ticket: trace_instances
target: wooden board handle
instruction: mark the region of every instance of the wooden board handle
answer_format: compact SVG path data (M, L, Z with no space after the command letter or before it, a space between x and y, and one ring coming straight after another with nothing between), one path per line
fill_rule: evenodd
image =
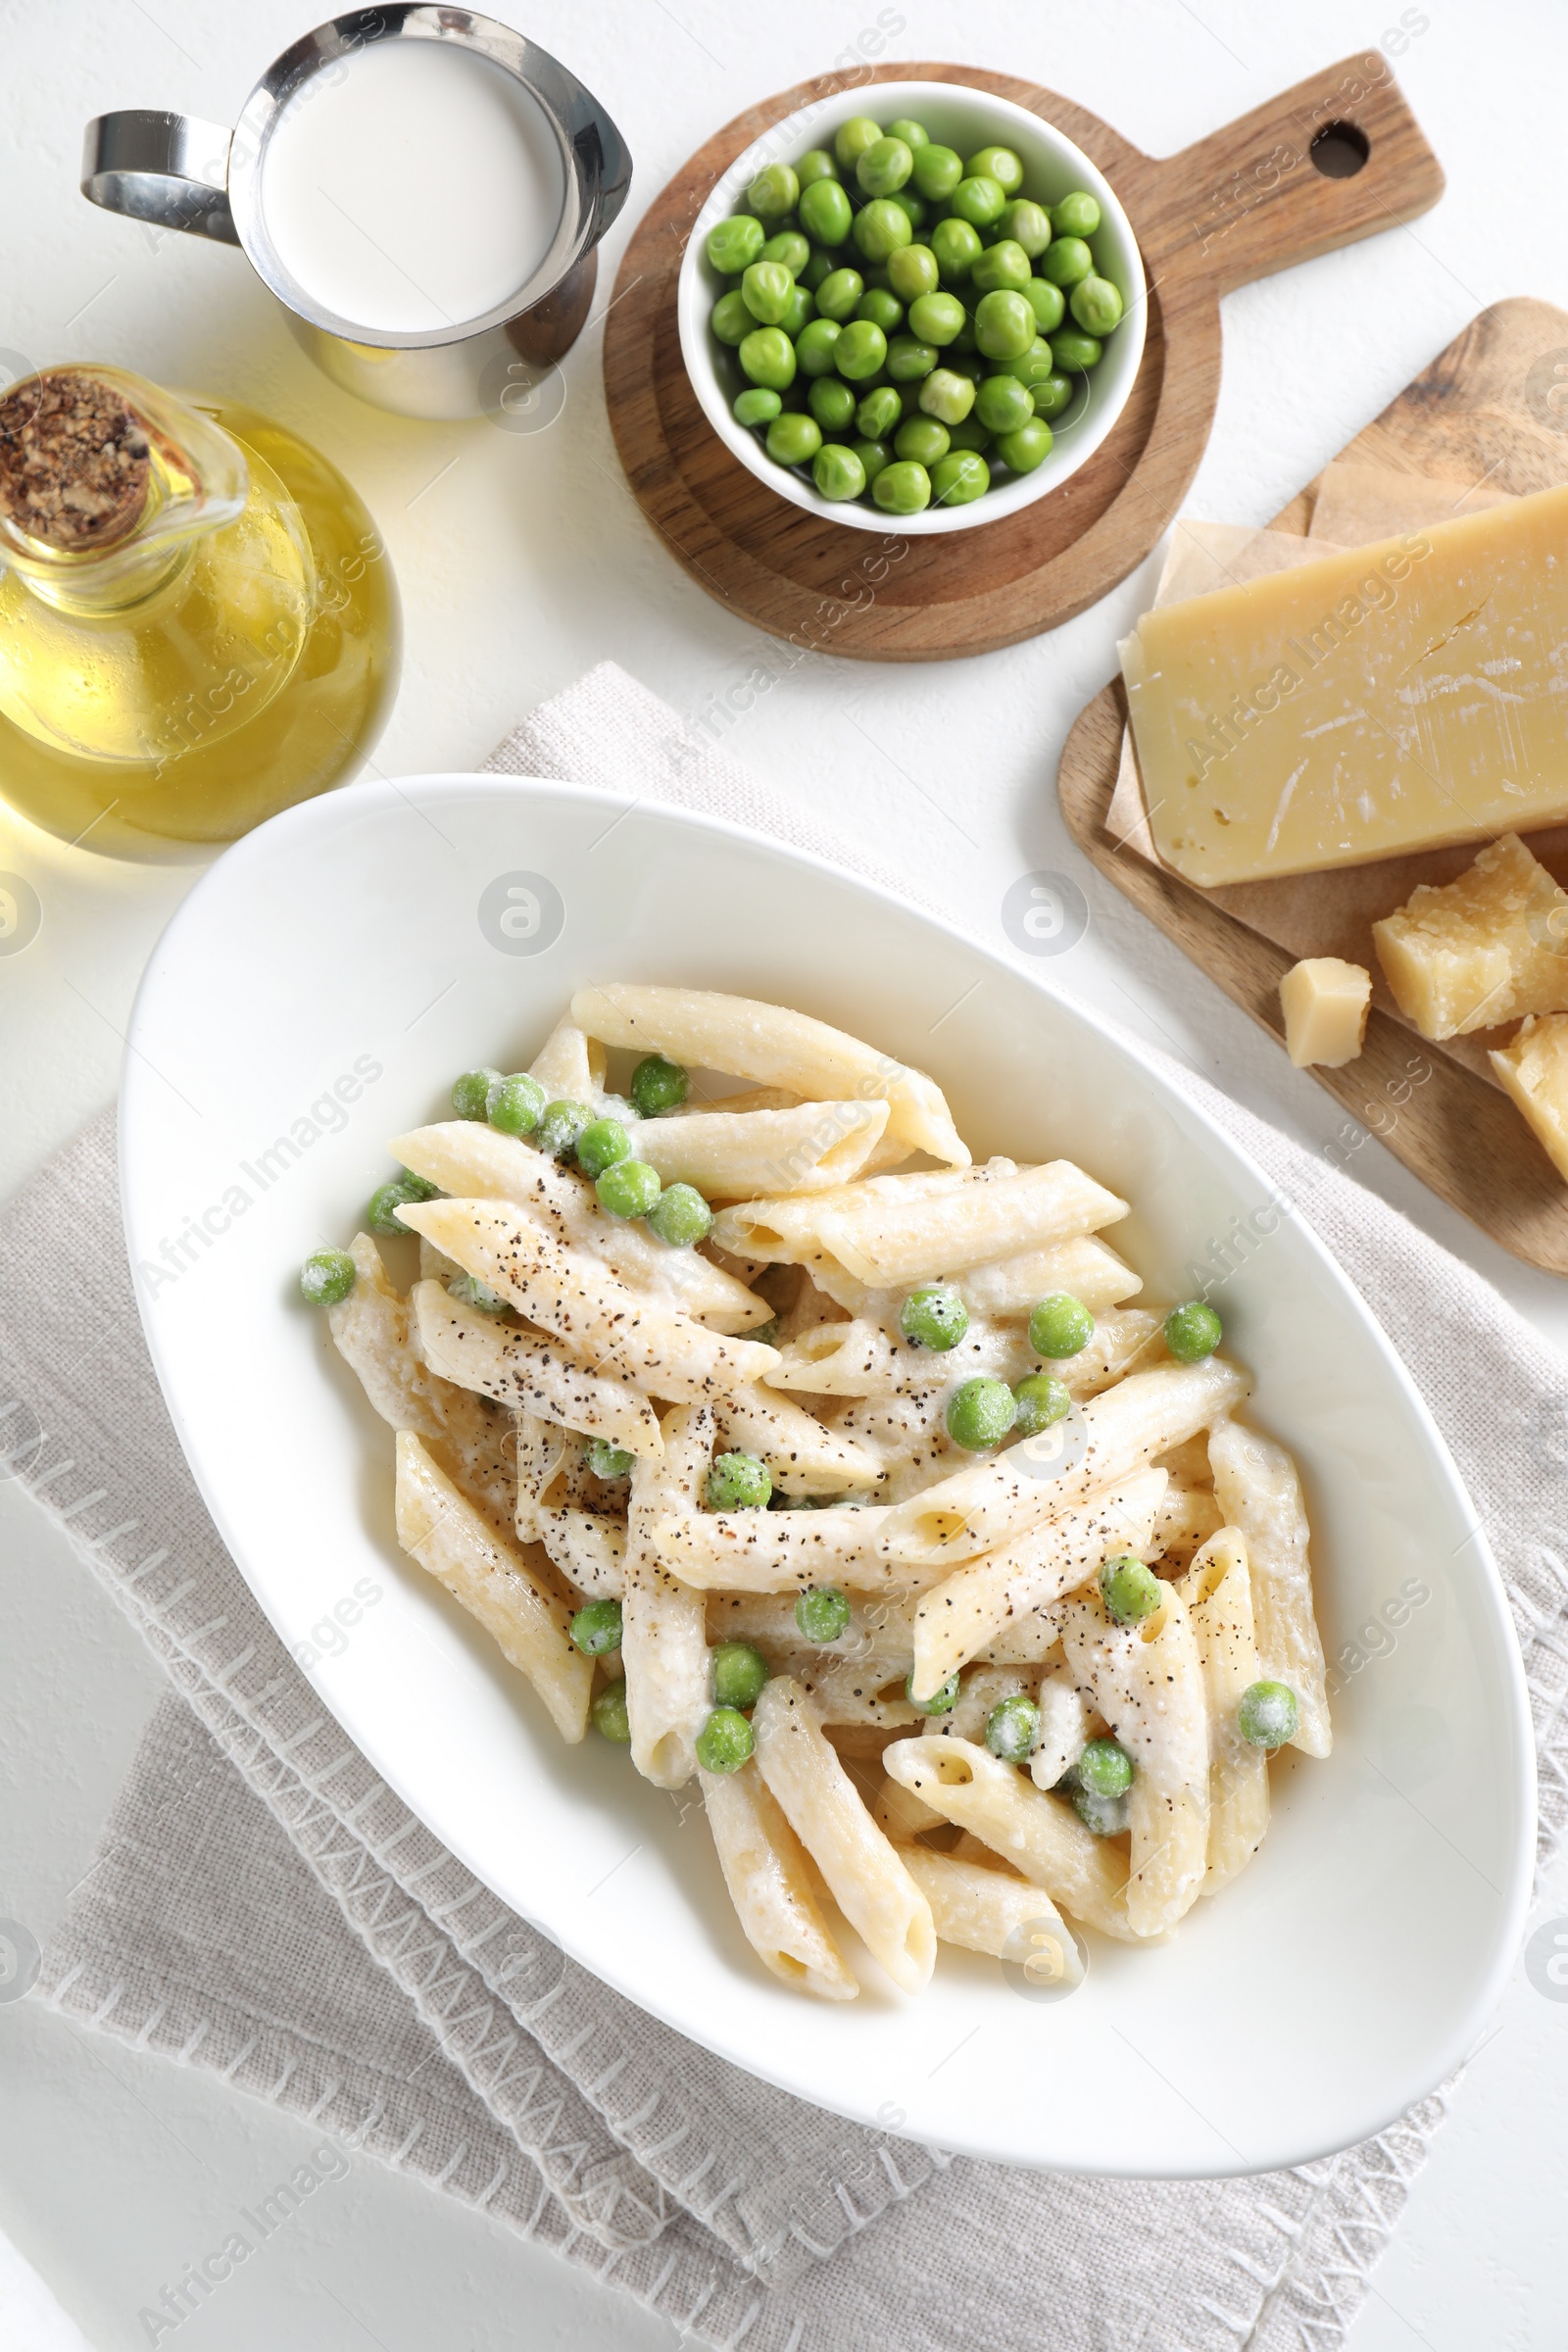
M1445 187L1444 175L1381 51L1344 59L1156 166L1152 212L1141 206L1134 222L1151 277L1201 284L1215 297L1256 278L1415 218L1435 203ZM1365 161L1348 176L1336 176L1324 166L1354 164L1364 143Z

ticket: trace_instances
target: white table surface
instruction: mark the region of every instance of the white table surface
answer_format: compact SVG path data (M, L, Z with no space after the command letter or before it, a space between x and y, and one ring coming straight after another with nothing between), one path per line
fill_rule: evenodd
M115 105L156 105L228 122L262 66L313 20L297 0L67 0L5 12L0 146L0 368L93 358L254 402L316 440L357 482L388 540L406 605L407 654L400 701L375 761L389 775L476 764L518 713L609 655L695 718L753 667L760 640L689 582L639 514L620 479L603 407L597 328L567 361L565 410L546 433L403 421L357 404L313 371L239 254L93 211L74 187L82 122ZM633 198L605 254L601 303L632 221L708 132L759 97L831 65L880 22L891 57L986 63L1066 90L1152 153L1174 151L1334 59L1382 40L1448 174L1448 194L1424 220L1239 293L1225 305L1225 384L1190 511L1222 520L1264 520L1488 302L1521 293L1568 304L1558 130L1546 101L1568 79L1568 17L1548 0L1254 8L1240 0L1112 0L1098 9L979 11L931 0L743 10L711 0L626 0L592 10L546 0L512 18L579 72L619 122L637 161ZM910 669L806 657L729 729L732 750L767 781L998 942L1002 897L1028 870L1068 870L1087 892L1093 920L1058 974L1074 990L1171 1050L1316 1150L1335 1140L1342 1113L1078 858L1054 807L1054 767L1072 715L1111 671L1114 644L1150 598L1155 558L1103 604L1058 633L995 657ZM0 2260L0 2334L26 2352L122 2351L149 2340L138 2315L305 2146L305 2127L21 2002L0 2006L0 2227L21 2258ZM674 2330L457 2206L362 2161L191 2324L223 2352L436 2352L590 2343L613 2352L675 2344ZM1349 2334L1352 2352L1544 2352L1561 2344L1568 2256L1568 2001L1540 1991L1520 1966ZM0 1911L45 1938L80 1878L161 1681L116 1609L14 1486L0 1485ZM38 938L0 964L0 1196L13 1190L115 1092L122 1032L144 958L195 871L117 864L52 842L0 808L0 865L26 875L44 906ZM1568 1348L1568 1291L1505 1257L1367 1140L1354 1172L1496 1283L1559 1346ZM1548 1883L1530 1924L1568 1919L1568 1863Z

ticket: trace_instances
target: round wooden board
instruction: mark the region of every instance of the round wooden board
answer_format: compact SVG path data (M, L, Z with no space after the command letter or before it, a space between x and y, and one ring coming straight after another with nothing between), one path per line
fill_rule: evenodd
M953 64L887 64L807 81L739 115L690 160L649 207L624 255L606 323L606 400L620 459L636 499L679 563L710 594L762 628L810 649L880 661L937 660L993 651L1059 625L1102 597L1141 563L1174 516L1201 456L1214 411L1220 375L1219 297L1237 285L1418 216L1442 193L1443 173L1380 53L1344 60L1171 159L1150 159L1073 101L1015 77ZM995 93L1041 115L1083 148L1116 187L1137 235L1150 285L1148 334L1139 381L1113 432L1077 474L1018 514L964 534L924 539L850 530L793 508L739 463L708 425L685 374L676 327L675 285L690 228L718 175L770 124L807 104L891 78L949 81ZM1366 166L1350 177L1329 177L1312 166L1312 141L1329 124L1348 124L1368 145Z

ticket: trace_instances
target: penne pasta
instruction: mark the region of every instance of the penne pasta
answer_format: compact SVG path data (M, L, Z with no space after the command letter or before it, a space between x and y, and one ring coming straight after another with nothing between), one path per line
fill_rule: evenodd
M1156 1513L1150 1557L1175 1567L1187 1565L1199 1548L1222 1524L1220 1511L1211 1491L1178 1485L1173 1478Z
M775 1395L771 1379L767 1389L749 1385L734 1390L714 1404L720 1442L725 1447L751 1452L766 1463L775 1490L795 1495L815 1495L873 1488L883 1476L882 1465L866 1446L827 1428L786 1396Z
M1216 1503L1226 1523L1238 1530L1247 1547L1255 1634L1261 1676L1287 1684L1296 1692L1300 1716L1293 1744L1311 1757L1326 1757L1332 1748L1324 1655L1314 1613L1308 1552L1309 1531L1298 1474L1289 1451L1272 1440L1228 1420L1211 1431L1208 1451L1214 1475Z
M859 1987L834 1943L811 1889L805 1851L754 1762L749 1762L730 1775L700 1774L705 1805L725 1884L742 1930L764 1966L774 1977L820 1998L843 2001L857 1997Z
M896 1394L899 1386L899 1357L904 1353L878 1325L865 1320L820 1321L784 1345L768 1383L776 1389L803 1391L813 1395L856 1396ZM928 1362L925 1377L932 1378Z
M1082 1983L1085 1971L1079 1945L1054 1903L1039 1887L1011 1872L982 1866L969 1859L915 1846L900 1849L906 1868L930 1905L937 1940L1022 1965L1032 1985L1057 1984L1069 1991Z
M622 1600L622 1655L633 1764L648 1779L670 1789L684 1786L697 1771L696 1740L712 1706L704 1594L676 1579L663 1564L650 1533L663 1507L694 1498L711 1453L713 1431L710 1407L678 1405L665 1418L662 1458L637 1462L632 1473Z
M607 1059L601 1047L596 1046L570 1017L561 1019L528 1071L544 1090L547 1100L564 1100L590 1103L603 1087Z
M603 1438L636 1455L655 1457L662 1450L659 1423L646 1397L621 1382L589 1371L537 1333L500 1324L480 1310L458 1303L436 1281L420 1281L410 1296L425 1364L447 1380L577 1432Z
M871 1805L872 1816L894 1844L906 1847L927 1831L950 1829L946 1817L917 1795L884 1773Z
M800 1592L814 1586L838 1584L852 1591L880 1592L909 1589L935 1580L939 1571L884 1558L877 1532L892 1513L884 1506L828 1508L814 1510L664 1513L654 1535L661 1552L686 1581L706 1588L759 1593Z
M1035 1698L1041 1717L1037 1741L1028 1761L1031 1777L1040 1789L1053 1789L1077 1763L1090 1737L1091 1709L1064 1659L1048 1666L1039 1683Z
M396 1520L399 1544L485 1628L509 1662L529 1678L564 1740L575 1743L585 1733L593 1674L592 1661L575 1650L568 1636L569 1610L538 1564L505 1542L442 1473L417 1436L406 1430L397 1439Z
M580 989L572 999L572 1016L594 1039L646 1054L657 1051L680 1061L789 1089L803 1100L887 1101L890 1129L910 1149L962 1167L970 1156L957 1135L942 1092L928 1076L823 1023L788 1008L722 994L670 987L608 984Z
M845 1916L901 1991L919 1991L929 1980L935 1960L935 1935L929 1906L886 1836L875 1824L823 1732L810 1699L791 1677L774 1677L764 1688L753 1713L758 1767Z
M790 1107L737 1111L722 1109L638 1122L629 1129L633 1153L654 1167L664 1183L686 1182L706 1197L738 1201L765 1195L801 1195L837 1187L858 1176L882 1140L889 1119L889 1104L879 1102L804 1102Z
M1223 1529L1203 1544L1179 1588L1190 1614L1202 1670L1207 1713L1209 1765L1209 1827L1204 1894L1212 1894L1251 1860L1267 1832L1270 1806L1267 1753L1241 1739L1237 1710L1243 1692L1259 1679L1260 1670L1253 1627L1248 1557L1244 1541L1236 1529Z
M971 1311L997 1315L1026 1315L1039 1298L1066 1291L1098 1316L1135 1297L1143 1287L1141 1279L1101 1238L1088 1234L964 1268L962 1290Z

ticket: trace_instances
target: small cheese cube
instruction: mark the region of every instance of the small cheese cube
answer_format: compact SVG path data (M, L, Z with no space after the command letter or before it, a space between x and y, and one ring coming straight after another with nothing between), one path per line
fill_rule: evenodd
M1489 1054L1494 1070L1564 1178L1568 1180L1568 1016L1557 1014L1527 1018L1516 1036L1505 1049Z
M1286 1045L1292 1060L1298 1068L1313 1065L1340 1067L1356 1058L1362 1051L1370 1004L1371 980L1369 972L1359 965L1332 956L1308 958L1298 962L1281 978L1280 997L1286 1024Z
M1419 885L1403 907L1372 927L1377 953L1398 1006L1426 1038L1438 1041L1528 1015L1568 1010L1568 897L1516 835L1506 834L1481 852L1468 871L1446 886Z

